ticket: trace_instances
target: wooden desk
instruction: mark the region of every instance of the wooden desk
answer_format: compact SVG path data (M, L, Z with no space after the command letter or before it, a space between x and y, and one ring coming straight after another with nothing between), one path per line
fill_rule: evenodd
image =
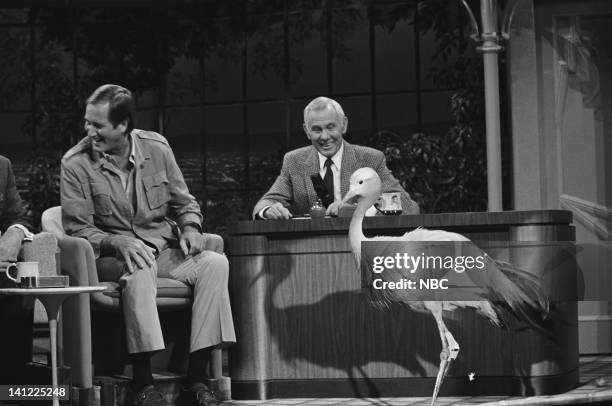
M439 362L440 340L433 317L394 305L387 311L378 310L370 305L360 287L360 276L356 269L348 243L349 218L239 222L231 228L227 251L230 263L230 289L238 341L230 350L230 370L233 396L238 399L264 399L278 397L400 396L431 396ZM556 304L558 321L555 325L556 343L535 332L498 329L470 310L461 310L446 314L447 324L462 348L442 387L441 396L510 394L537 395L564 392L578 384L577 303L573 300ZM574 229L570 212L557 210L487 213L463 213L367 218L364 223L365 235L400 235L418 226L459 232L469 237L495 258L509 261L539 275L559 272L562 278L552 278L552 286L574 272ZM467 379L470 372L475 372L475 381Z

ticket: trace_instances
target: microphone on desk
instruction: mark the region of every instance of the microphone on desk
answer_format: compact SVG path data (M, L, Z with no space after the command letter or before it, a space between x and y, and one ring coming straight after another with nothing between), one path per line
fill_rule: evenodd
M310 176L313 186L318 197L323 203L326 208L334 201L334 197L329 194L326 186L323 180L319 174L314 174Z

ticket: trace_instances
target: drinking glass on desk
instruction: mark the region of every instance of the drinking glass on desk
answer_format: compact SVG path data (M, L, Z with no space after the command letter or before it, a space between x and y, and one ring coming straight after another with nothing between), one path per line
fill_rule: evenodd
M324 218L325 216L326 210L322 203L321 199L318 199L313 205L310 209L310 217L313 218Z
M402 206L401 202L400 193L396 192L389 193L383 193L376 207L377 207L378 211L384 215L398 215L402 213Z

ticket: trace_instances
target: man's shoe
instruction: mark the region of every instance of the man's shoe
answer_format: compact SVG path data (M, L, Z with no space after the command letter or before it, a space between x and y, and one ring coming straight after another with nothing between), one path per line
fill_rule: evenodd
M189 388L183 390L181 394L181 406L215 406L221 404L217 397L204 383L199 382L194 384Z
M131 392L131 398L126 404L134 406L166 406L168 405L162 393L155 389L154 385L148 385L138 392Z

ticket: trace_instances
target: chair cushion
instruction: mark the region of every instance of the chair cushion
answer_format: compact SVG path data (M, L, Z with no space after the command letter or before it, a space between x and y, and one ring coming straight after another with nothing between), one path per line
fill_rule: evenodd
M191 287L179 281L166 278L157 278L157 298L191 298L193 293ZM108 287L104 294L108 296L118 298L121 296L119 283L115 282L101 282L100 285Z

